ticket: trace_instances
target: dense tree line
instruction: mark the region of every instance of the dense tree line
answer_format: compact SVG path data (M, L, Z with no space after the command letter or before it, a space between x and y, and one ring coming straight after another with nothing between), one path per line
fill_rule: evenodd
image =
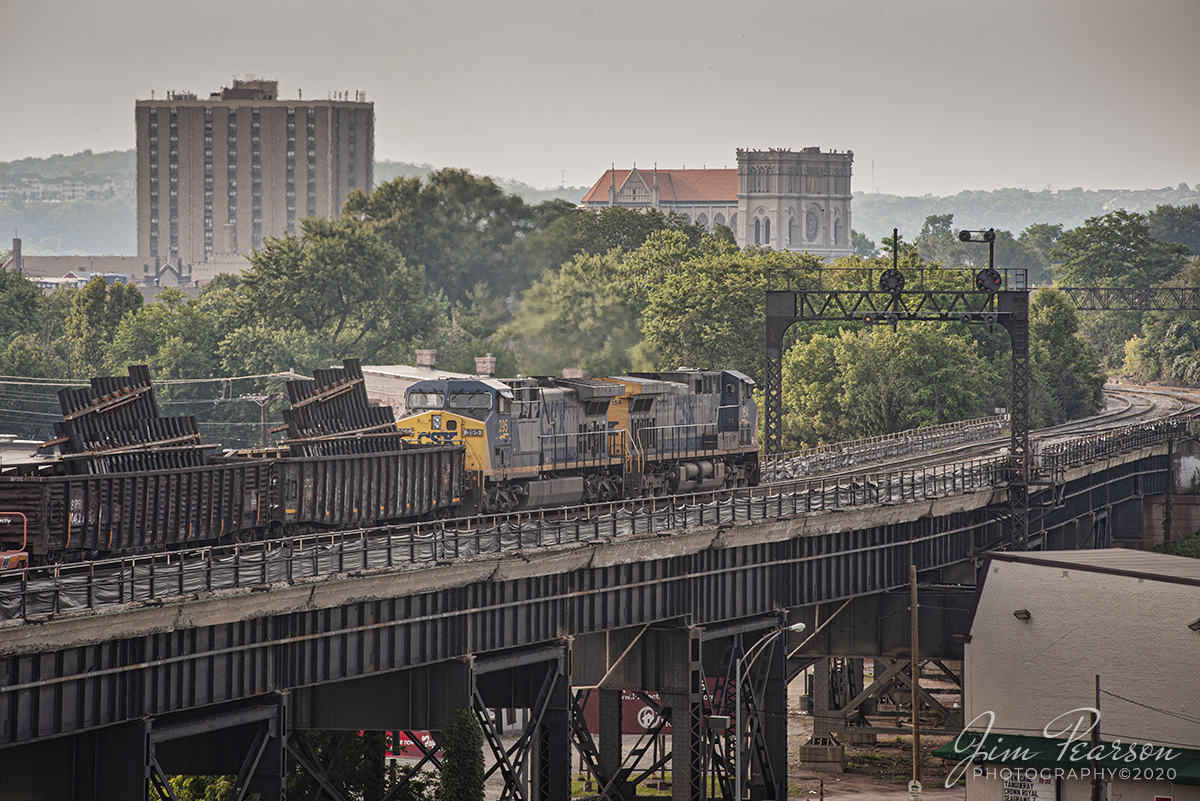
M762 381L763 292L769 271L791 270L795 280L871 289L897 246L906 275L923 275L928 285L961 286L986 258L986 249L958 241L954 215L930 215L912 241L875 243L855 232L857 256L829 265L807 255L737 247L727 227L709 233L674 215L609 207L596 214L557 200L533 205L464 170L439 170L421 178L398 178L369 193L353 194L339 220L306 219L297 234L267 239L240 276L221 276L192 299L179 290L164 290L149 304L134 287L96 280L81 289L43 294L20 276L0 274L0 374L32 379L0 385L0 427L31 436L46 436L56 408L52 393L32 380L77 381L145 362L164 385L160 392L168 414L195 414L208 426L207 439L241 446L258 440L258 408L241 396L281 390L281 373L310 371L354 356L370 363L412 363L417 348L437 348L439 367L473 373L474 357L494 353L500 375L553 374L572 366L598 375L677 366L738 369ZM1005 332L958 325L886 328L826 324L793 327L786 367L789 444L811 444L982 414L1007 405L1008 341ZM1035 423L1050 423L1087 413L1098 404L1102 369L1126 368L1146 378L1200 379L1200 322L1177 316L1129 313L1111 320L1075 314L1054 292L1034 295ZM1160 207L1148 215L1114 212L1065 232L1059 225L1033 224L1019 234L997 232L997 267L1024 267L1038 284L1073 281L1118 284L1197 280L1193 247L1200 219L1194 207Z

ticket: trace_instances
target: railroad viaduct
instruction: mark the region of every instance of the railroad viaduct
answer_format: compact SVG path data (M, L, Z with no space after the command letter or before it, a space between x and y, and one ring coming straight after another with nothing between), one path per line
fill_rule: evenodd
M672 796L681 800L730 793L732 666L761 635L784 625L806 622L804 634L787 633L757 663L746 688L750 797L786 799L787 681L824 656L889 658L892 678L907 675L909 565L916 565L921 591L921 658L961 660L960 643L978 556L1012 539L1004 459L906 472L882 472L804 481L686 502L624 504L559 518L539 514L450 530L416 527L217 550L45 572L0 590L0 796L25 799L145 799L175 774L236 774L241 797L282 798L287 760L296 760L324 787L328 765L307 734L313 730L442 730L463 710L475 710L513 799L568 799L572 760L586 760L608 798L629 798L651 765L634 763L619 750L621 692L637 691L672 728ZM1170 492L1179 450L1192 447L1186 423L1137 427L1081 444L1058 459L1053 480L1030 493L1029 547L1050 549L1103 547L1142 538L1143 498ZM515 744L499 742L487 710L527 708L529 723ZM834 730L848 721L828 689L825 671L814 692L818 725ZM586 692L599 696L599 743L589 735L578 713Z

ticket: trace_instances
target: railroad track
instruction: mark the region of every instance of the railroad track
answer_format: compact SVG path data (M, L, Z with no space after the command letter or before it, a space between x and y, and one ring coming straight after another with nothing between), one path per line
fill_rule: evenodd
M1044 447L1063 443L1084 435L1092 435L1119 430L1131 425L1193 413L1200 411L1200 391L1183 388L1156 388L1114 384L1107 384L1103 389L1108 402L1104 410L1093 416L1037 430L1031 434L1031 450L1036 455ZM880 459L860 460L843 468L820 470L764 482L758 486L767 488L788 483L805 476L819 476L829 478L859 474L868 466L873 470L910 470L969 460L984 460L1003 457L1009 454L1010 438L1005 434L915 454Z

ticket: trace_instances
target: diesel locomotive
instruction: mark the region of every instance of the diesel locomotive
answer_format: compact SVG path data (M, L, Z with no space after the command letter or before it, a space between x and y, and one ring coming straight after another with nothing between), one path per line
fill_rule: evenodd
M406 391L406 415L397 425L412 432L409 441L415 445L464 445L463 514L498 513L544 506L568 505L757 485L759 478L757 407L752 394L753 380L738 371L679 370L667 372L639 373L601 378L438 379L418 381Z

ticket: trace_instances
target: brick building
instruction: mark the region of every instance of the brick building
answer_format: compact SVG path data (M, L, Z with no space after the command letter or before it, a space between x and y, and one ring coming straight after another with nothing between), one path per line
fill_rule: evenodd
M852 254L851 229L851 184L853 152L822 151L817 146L800 149L737 150L737 169L624 169L606 170L580 202L583 208L599 209L608 206L672 211L711 231L717 223L732 229L739 246L760 245L780 250L802 251L830 259Z

